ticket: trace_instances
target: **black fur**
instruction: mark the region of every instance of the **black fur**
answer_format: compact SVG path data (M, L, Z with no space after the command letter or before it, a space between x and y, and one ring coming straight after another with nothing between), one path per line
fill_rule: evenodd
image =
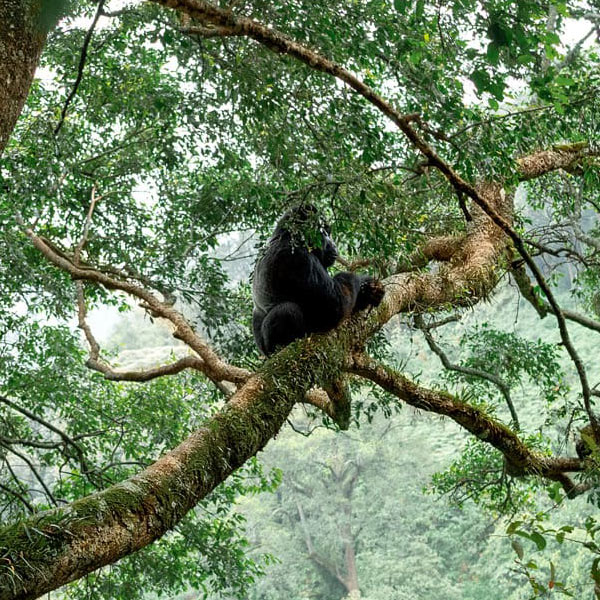
M325 332L337 326L342 319L369 306L378 306L383 296L383 287L373 277L344 272L331 277L326 269L335 263L337 250L329 234L329 227L319 219L316 209L310 204L288 211L279 222L274 233L255 266L253 282L253 329L255 340L261 352L267 355L299 338L314 332Z

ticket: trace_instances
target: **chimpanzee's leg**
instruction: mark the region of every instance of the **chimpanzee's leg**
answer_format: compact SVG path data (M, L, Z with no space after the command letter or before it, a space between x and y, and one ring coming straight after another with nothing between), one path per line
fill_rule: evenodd
M279 347L286 346L296 339L303 337L307 333L305 325L305 321L303 313L299 305L292 302L285 302L277 305L268 312L262 321L260 329L262 338L262 347L259 343L259 348L263 351L265 355L270 355Z
M252 318L252 325L254 337L256 343L261 353L266 354L264 342L262 332L262 324L266 315L266 313L258 308L254 308Z

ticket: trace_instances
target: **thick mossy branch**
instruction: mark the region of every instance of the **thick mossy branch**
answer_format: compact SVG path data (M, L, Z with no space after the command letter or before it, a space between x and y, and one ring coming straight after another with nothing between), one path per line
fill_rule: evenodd
M432 261L445 262L449 261L456 253L460 248L464 242L464 236L452 235L433 237L428 240L419 248L404 260L397 262L393 268L393 273L402 273L415 271L424 268Z
M143 548L172 528L186 513L275 436L288 417L294 405L302 400L310 389L316 386L322 387L339 378L351 349L353 327L330 334L297 341L269 359L261 371L242 386L221 411L180 445L140 473L103 491L74 502L67 507L44 512L0 530L0 600L36 597Z
M499 228L475 205L472 209L473 220L466 235L460 239L460 244L452 244L452 252L436 272L416 274L410 273L401 273L387 278L384 282L386 293L383 303L376 311L377 318L375 327L387 322L395 314L413 310L422 311L447 305L460 306L470 306L491 294L502 272L502 258L507 249L507 238ZM478 186L479 193L501 214L509 221L512 217L512 198L498 185L486 183Z

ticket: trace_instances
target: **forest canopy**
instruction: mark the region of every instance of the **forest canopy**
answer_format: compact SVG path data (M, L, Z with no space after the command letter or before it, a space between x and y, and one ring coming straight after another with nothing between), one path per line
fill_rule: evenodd
M502 533L511 537L522 596L600 594L600 546L597 541L600 370L596 362L600 317L600 5L596 0L559 2L357 0L345 3L175 0L122 1L6 0L0 11L0 333L0 598L34 598L61 587L64 597L140 598L151 592L167 598L190 590L207 598L277 598L251 587L275 558L248 546L238 498L275 491L282 478L305 500L288 505L278 494L273 513L292 515L312 564L333 586L312 596L361 598L360 560L349 519L337 529L342 545L323 554L307 525L319 506L327 513L331 484L347 517L368 463L394 462L394 446L367 460L354 458L345 432L371 429L388 440L402 407L437 416L414 446L436 448L444 422L454 423L465 435L448 439L454 453L445 469L432 475L431 491L447 495L479 523L473 502L502 523ZM340 255L332 270L374 275L386 291L381 305L354 314L330 332L301 338L265 359L252 341L252 267L283 213L309 202L329 224ZM570 588L555 559L542 554L549 541L584 547L585 580ZM411 579L409 592L389 576L387 597L428 597L426 575ZM282 431L303 442L282 442L282 464L262 464L260 451ZM550 511L583 498L590 504L559 526L546 519ZM331 430L337 453L322 456L317 427ZM371 472L366 498L385 497L386 487ZM117 323L111 340L98 332L107 318ZM526 555L534 548L549 566L544 570ZM415 475L427 467L406 461ZM420 572L410 556L405 572ZM130 362L124 350L141 349ZM325 470L328 484L316 494Z

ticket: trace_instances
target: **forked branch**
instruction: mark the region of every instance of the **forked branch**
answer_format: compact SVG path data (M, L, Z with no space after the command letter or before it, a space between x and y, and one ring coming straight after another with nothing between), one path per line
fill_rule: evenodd
M194 361L194 366L212 380L216 382L227 381L237 384L247 381L251 374L248 370L226 364L192 328L181 314L168 303L159 300L154 294L137 284L125 279L119 279L104 272L87 266L79 265L65 253L57 251L48 241L34 233L32 229L27 229L26 233L31 239L34 246L53 264L71 275L74 280L82 280L97 283L109 289L122 291L136 298L157 315L166 319L172 323L175 329L174 335L186 343L199 356L200 361Z

